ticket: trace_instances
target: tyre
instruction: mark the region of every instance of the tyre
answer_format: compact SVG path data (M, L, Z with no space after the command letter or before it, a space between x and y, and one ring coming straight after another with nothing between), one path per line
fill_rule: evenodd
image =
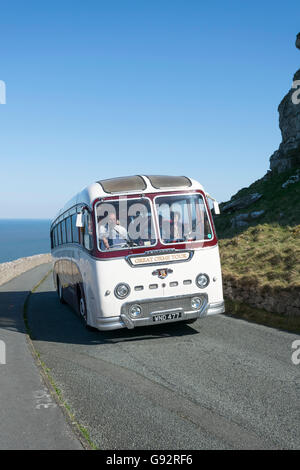
M89 325L88 325L86 304L85 300L84 295L81 289L79 289L78 301L79 303L79 312L80 316L82 319L87 330L94 331L95 331L95 329Z
M64 299L63 290L63 288L60 281L58 277L57 278L57 291L59 299L59 301L63 304L65 304L66 303Z

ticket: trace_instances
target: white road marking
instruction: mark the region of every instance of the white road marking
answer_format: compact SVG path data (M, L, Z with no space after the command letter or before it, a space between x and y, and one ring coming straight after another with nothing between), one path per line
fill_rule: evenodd
M38 390L34 392L34 396L36 404L35 408L37 409L41 409L56 408L57 404L53 402L51 395L50 395L46 389L42 389L44 390Z

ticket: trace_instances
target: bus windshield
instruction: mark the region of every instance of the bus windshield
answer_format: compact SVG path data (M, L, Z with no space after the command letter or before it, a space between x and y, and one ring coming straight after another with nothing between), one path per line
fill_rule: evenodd
M160 238L163 244L186 242L189 241L203 241L213 239L213 232L209 220L205 204L203 198L200 194L180 194L176 195L159 196L155 198L155 204L159 222Z
M98 249L102 251L113 250L119 250L137 247L148 247L156 244L157 240L152 214L150 200L146 198L139 198L137 199L131 199L109 200L98 204L96 208L96 218Z
M113 200L106 200L97 204L96 209L96 226L98 251L108 251L142 247L150 247L157 244L157 236L153 217L152 202L146 197ZM182 194L158 196L154 197L154 204L159 231L159 238L162 244L171 244L198 241L207 241L213 239L213 233L202 194Z

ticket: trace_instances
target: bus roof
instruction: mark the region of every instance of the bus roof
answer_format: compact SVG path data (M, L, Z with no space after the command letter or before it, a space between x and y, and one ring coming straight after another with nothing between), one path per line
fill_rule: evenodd
M98 198L107 197L110 195L125 195L140 192L144 194L149 193L165 191L184 190L197 189L204 190L201 184L194 180L185 176L150 175L136 175L134 176L129 176L100 180L86 187L66 203L64 207L57 214L53 221L62 214L73 207L78 204L86 205L90 207L93 201Z

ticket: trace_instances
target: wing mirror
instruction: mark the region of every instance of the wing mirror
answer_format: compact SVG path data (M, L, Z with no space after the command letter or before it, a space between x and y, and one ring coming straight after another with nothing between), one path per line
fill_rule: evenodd
M213 206L215 215L219 215L220 214L220 210L219 205L217 201L213 201Z
M215 215L219 215L220 214L220 210L219 205L215 198L214 198L207 193L206 192L206 196L212 200L213 201L213 205L214 213Z

